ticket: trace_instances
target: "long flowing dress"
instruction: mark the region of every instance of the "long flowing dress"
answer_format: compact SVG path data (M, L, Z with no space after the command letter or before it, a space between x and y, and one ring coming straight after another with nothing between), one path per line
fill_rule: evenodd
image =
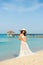
M23 41L21 41L20 53L19 56L26 56L32 54L33 54L29 47L27 43Z

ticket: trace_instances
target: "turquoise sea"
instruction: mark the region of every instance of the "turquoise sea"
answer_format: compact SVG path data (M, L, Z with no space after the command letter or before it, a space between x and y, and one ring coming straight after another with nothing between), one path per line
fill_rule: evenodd
M19 35L15 35L15 36L11 38L6 35L8 34L0 34L0 61L2 61L8 59L17 57L19 54L20 49L20 45L21 43L19 39L18 40ZM43 50L43 34L29 34L28 36L27 34L28 41L27 42L32 52L36 52L42 50ZM39 39L39 37L40 37L40 38Z

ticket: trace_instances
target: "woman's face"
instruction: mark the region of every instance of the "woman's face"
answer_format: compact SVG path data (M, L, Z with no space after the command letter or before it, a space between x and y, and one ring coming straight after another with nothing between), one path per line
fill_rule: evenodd
M25 32L26 31L21 32L24 34Z

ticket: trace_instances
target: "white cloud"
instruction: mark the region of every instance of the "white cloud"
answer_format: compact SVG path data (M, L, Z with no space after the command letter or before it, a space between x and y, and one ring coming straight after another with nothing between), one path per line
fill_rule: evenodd
M8 5L10 6L3 8L6 10L14 11L21 12L33 11L37 10L38 9L43 6L43 4L37 4L37 5L30 7L27 8L19 6L19 7L15 5L14 6L12 5L13 6Z
M43 4L38 4L29 8L20 8L19 7L18 12L23 12L30 11L34 11L38 9L43 6Z
M2 4L2 9L6 10L7 11L14 11L21 12L34 11L38 9L43 6L43 2L42 4L38 3L38 0L30 0L34 2L34 4L30 7L26 7L22 5L23 6L17 6L17 4L5 3ZM26 0L24 0L17 0L15 1L22 2Z
M13 10L17 7L15 5L6 3L3 3L2 8L2 10L11 11L15 11Z

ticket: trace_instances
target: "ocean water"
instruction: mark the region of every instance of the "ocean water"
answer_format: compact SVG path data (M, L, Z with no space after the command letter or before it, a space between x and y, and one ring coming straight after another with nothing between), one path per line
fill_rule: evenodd
M0 61L6 60L7 59L14 58L18 56L20 51L20 47L21 41L17 38L20 36L16 35L15 36L11 38L6 35L8 34L0 34ZM38 51L43 50L43 38L36 37L39 36L43 36L43 35L27 35L28 40L27 43L30 48L33 53L34 51L34 53Z

